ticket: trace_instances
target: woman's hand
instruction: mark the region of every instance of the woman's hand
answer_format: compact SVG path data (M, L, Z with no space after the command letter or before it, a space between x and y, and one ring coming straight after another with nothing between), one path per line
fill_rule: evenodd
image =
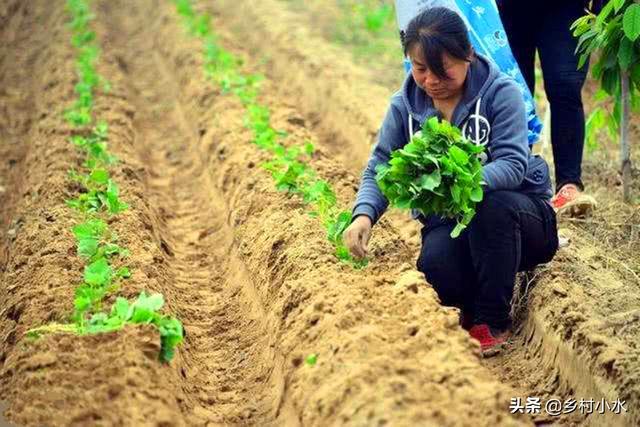
M343 240L352 255L357 259L361 259L367 256L367 246L370 237L372 226L372 221L367 215L359 215L343 233Z

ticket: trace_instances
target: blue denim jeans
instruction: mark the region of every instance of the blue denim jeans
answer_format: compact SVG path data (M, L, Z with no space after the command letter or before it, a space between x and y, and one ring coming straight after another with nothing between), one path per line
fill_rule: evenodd
M534 92L535 76L534 72L535 52L539 53L545 90L551 109L551 140L554 158L557 191L565 184L573 183L583 190L581 163L583 155L585 132L585 120L581 92L587 74L588 64L578 69L578 57L574 54L578 41L571 35L570 26L577 18L584 15L585 0L539 0L534 7L518 0L497 0L502 21L513 53L530 90Z
M472 315L475 324L487 324L500 330L510 326L510 307L517 272L531 270L537 265L551 260L559 247L555 212L547 201L515 191L495 191L486 194L484 199L477 207L477 214L464 232L456 240L449 236L455 224L450 221L436 221L432 224L426 224L422 231L422 250L417 262L417 269L424 273L427 280L435 289L444 305L455 306Z

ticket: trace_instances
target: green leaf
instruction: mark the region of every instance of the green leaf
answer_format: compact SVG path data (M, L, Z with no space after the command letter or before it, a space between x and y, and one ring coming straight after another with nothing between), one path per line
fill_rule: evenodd
M84 274L84 279L87 284L95 286L105 286L110 282L112 274L112 270L105 258L100 258L94 262L89 265L85 267Z
M352 219L352 214L348 211L341 211L330 223L328 229L328 238L332 243L337 244L341 244L342 240L342 234L351 223Z
M125 252L125 250L116 244L111 243L107 243L109 244L104 245L104 252L105 254L110 256L112 255L121 254Z
M601 102L607 99L609 96L606 91L605 91L602 89L598 89L596 92L594 97L595 101L600 102ZM639 70L640 72L640 66L637 66ZM636 68L635 66L634 69Z
M626 37L632 41L635 41L640 35L640 5L635 3L627 8L624 14L623 19L623 29Z
M73 232L77 240L78 252L79 256L86 258L90 258L94 256L98 249L99 243L106 229L106 223L98 219L93 219L77 225L73 228Z
M107 170L103 169L97 169L92 171L90 175L90 179L97 184L102 185L106 185L109 180L109 174Z
M134 323L149 323L153 321L155 312L162 308L164 304L164 297L160 294L154 294L147 296L145 292L141 292L137 299L133 305L133 313L130 320Z
M100 324L104 323L108 320L108 316L104 313L94 313L90 320L91 325L92 324Z
M116 273L116 277L123 278L129 278L131 275L130 270L126 267L122 267L118 269Z
M146 297L143 291L136 302L136 307L140 307L148 309L152 311L158 311L163 307L164 303L164 299L162 294L156 293Z
M129 320L133 310L130 310L130 305L126 298L118 297L113 305L111 310L111 314L118 317L123 321Z
M610 1L604 6L598 15L596 19L596 26L601 27L612 12L614 7L614 3Z
M470 197L470 200L477 203L481 202L483 199L483 190L481 186L479 186L472 189Z
M465 165L467 164L469 160L469 156L465 153L465 151L460 148L456 146L452 146L449 151L449 153L455 162L459 165Z
M164 362L170 362L175 354L175 347L183 341L184 334L182 325L180 321L172 317L163 317L156 321L155 323L159 330L161 338L161 348L160 359Z
M335 255L339 260L346 261L350 261L352 258L348 249L344 246L338 245L340 246L336 246Z
M431 191L438 187L441 183L441 178L440 171L436 170L430 174L425 174L420 177L420 188L426 190Z
M91 305L92 300L89 295L83 294L78 294L78 292L76 292L76 296L74 300L74 306L76 311L79 312L83 312L88 309Z
M461 200L461 195L462 191L460 187L459 186L454 184L451 188L451 194L454 202L458 204L460 204Z
M77 225L72 228L73 232L76 238L80 239L83 238L101 238L107 227L106 223L99 219L92 219Z
M618 53L618 58L620 66L624 70L628 70L630 66L633 62L635 58L634 57L634 43L627 39L628 38L623 38L620 43L620 47Z
M99 242L97 239L89 238L78 239L77 252L80 257L88 259L92 258L98 251Z
M96 125L94 129L94 134L101 139L105 139L107 138L108 130L108 126L107 122L103 121L99 121Z
M304 146L305 153L310 156L315 152L315 148L313 144L310 142L306 142Z
M458 223L456 225L450 234L450 237L455 239L455 238L459 237L461 233L466 227L464 224Z
M109 213L114 214L120 213L128 208L128 205L125 203L120 201L119 196L119 190L117 184L113 180L109 180L107 184L107 189L104 195L103 202L107 207Z
M611 95L615 95L619 86L619 72L616 70L606 70L603 74L601 81L602 87L607 93Z
M589 54L581 54L579 57L578 66L577 64L577 69L581 69L589 58Z
M623 7L626 1L627 0L613 0L614 8L616 13Z
M588 152L594 152L600 145L600 140L599 135L601 130L606 127L605 113L602 108L597 108L587 117L585 128L585 146Z
M630 71L629 76L632 82L636 83L636 84L640 83L640 63L636 62L631 68Z
M313 353L312 353L305 358L305 363L309 366L314 366L317 364L318 356L317 354Z
M71 137L70 140L73 144L79 147L81 147L87 144L88 144L88 139L80 135L75 135Z
M574 21L570 27L573 32L573 37L579 37L590 28L589 22L590 16L588 15L584 15Z

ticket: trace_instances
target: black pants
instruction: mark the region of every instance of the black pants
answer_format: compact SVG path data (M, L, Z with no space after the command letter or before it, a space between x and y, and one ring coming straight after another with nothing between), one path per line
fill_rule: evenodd
M581 169L585 132L585 120L581 92L586 77L588 64L577 70L578 56L574 54L578 41L571 35L570 26L574 20L584 15L585 0L540 0L534 11L529 7L525 7L521 1L513 0L498 0L501 19L505 28L513 54L532 93L535 82L534 66L536 49L540 57L545 90L551 109L551 140L554 158L557 190L564 184L574 183L582 190Z
M475 325L485 323L497 328L510 327L510 305L517 272L531 269L537 265L551 260L557 251L558 245L557 229L555 213L548 203L537 198L513 191L496 191L485 194L484 200L478 205L476 215L465 231L456 240L449 237L454 225L447 221L434 226L426 225L422 231L422 249L417 264L418 270L424 273L427 280L435 289L444 305L455 306L473 315Z

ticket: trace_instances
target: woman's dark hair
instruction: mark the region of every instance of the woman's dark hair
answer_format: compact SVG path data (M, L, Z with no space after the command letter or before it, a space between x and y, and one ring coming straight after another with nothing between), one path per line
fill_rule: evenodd
M445 52L453 58L468 61L473 51L468 35L467 27L462 19L457 13L450 9L442 7L428 8L412 19L409 23L403 38L403 45L405 57L415 45L419 44L430 70L438 77L445 80L449 78L446 73L443 64L442 57Z

